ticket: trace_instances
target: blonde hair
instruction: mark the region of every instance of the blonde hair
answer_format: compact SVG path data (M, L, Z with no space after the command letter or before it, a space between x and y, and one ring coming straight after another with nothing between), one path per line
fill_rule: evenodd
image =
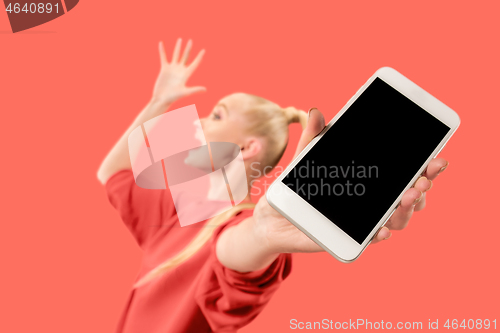
M246 131L251 134L259 136L265 139L266 143L265 152L262 163L263 165L262 169L266 166L270 166L273 168L277 165L285 150L288 142L288 125L292 123L300 123L303 129L307 126L308 114L293 107L282 108L276 104L258 96L247 94L242 94L251 99L253 106L245 110L244 112L248 121ZM162 275L171 269L176 267L195 255L207 242L211 237L216 227L220 225L240 212L245 209L254 209L255 203L241 203L220 214L213 217L204 225L202 229L188 245L176 255L168 259L156 267L134 284L133 288L137 288Z
M263 138L266 142L265 153L262 160L262 170L269 165L272 169L278 164L286 149L288 143L289 133L289 124L294 123L300 123L303 129L307 126L308 114L301 110L291 107L282 108L277 104L258 96L247 94L243 94L252 99L252 106L244 111L247 121L247 131L249 134L256 135Z

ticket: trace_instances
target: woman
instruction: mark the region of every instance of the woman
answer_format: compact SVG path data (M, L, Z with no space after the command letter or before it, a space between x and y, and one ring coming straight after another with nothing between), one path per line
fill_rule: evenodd
M318 252L323 250L267 204L263 195L256 205L252 203L250 193L242 203L207 221L180 228L169 190L144 190L134 183L126 139L131 131L146 121L164 113L174 101L193 93L204 91L205 87L187 87L186 82L202 60L204 51L200 52L191 64L186 64L192 44L190 40L181 56L181 39L176 44L171 61L167 61L163 45L160 43L161 70L155 85L152 99L104 159L97 175L100 182L105 185L110 202L114 206L144 252L144 258L135 284L118 326L116 332L233 332L247 324L259 314L291 270L291 252ZM296 122L302 124L303 130L295 156L324 128L325 122L321 113L313 108L307 113L291 108L283 108L262 98L237 92L221 99L209 117L201 119L201 125L207 142L223 141L239 144L246 169L249 185L254 176L256 161L262 168L276 166L284 152L288 141L288 124ZM389 229L404 229L413 213L425 207L425 194L432 186L432 180L448 166L447 161L439 158L432 161L423 176L404 195L400 205L387 224L375 236L373 243L392 237Z

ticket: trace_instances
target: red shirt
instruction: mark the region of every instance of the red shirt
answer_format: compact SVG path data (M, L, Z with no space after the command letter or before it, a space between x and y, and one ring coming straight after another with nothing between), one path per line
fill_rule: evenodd
M237 224L253 214L253 210L244 210L216 228L211 239L193 256L180 265L161 276L138 288L132 290L115 333L233 332L249 323L261 312L281 283L291 272L291 254L282 254L268 267L255 272L241 273L227 268L220 263L215 254L215 245L219 235L226 227ZM121 170L112 175L105 185L110 203L116 208L122 220L144 252L136 282L148 272L183 249L195 236L206 221L183 227L179 223L169 190L158 190L142 189L136 185L131 170Z

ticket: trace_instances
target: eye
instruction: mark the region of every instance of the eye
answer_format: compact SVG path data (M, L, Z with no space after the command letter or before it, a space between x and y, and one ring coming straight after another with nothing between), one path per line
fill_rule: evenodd
M219 112L215 111L212 113L212 117L216 120L220 120L221 118Z

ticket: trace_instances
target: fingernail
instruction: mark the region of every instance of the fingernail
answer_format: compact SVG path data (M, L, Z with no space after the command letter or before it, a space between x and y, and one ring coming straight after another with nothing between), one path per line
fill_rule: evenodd
M420 176L414 184L414 186L418 183L420 179L425 178L427 178L425 176L421 176L421 178Z
M429 179L430 185L426 190L427 191L428 191L432 188L433 184L432 180Z
M449 163L447 160L447 164L440 169L438 173L439 175L441 173L448 167Z
M384 240L386 240L390 238L391 238L392 234L391 232L388 237L384 238Z
M413 206L414 206L420 202L423 196L423 194L424 193L420 192L421 194L418 198L417 197L412 205Z
M314 108L310 108L308 111L308 120L310 116L311 115L311 111L315 109L317 110L317 108L313 107Z

